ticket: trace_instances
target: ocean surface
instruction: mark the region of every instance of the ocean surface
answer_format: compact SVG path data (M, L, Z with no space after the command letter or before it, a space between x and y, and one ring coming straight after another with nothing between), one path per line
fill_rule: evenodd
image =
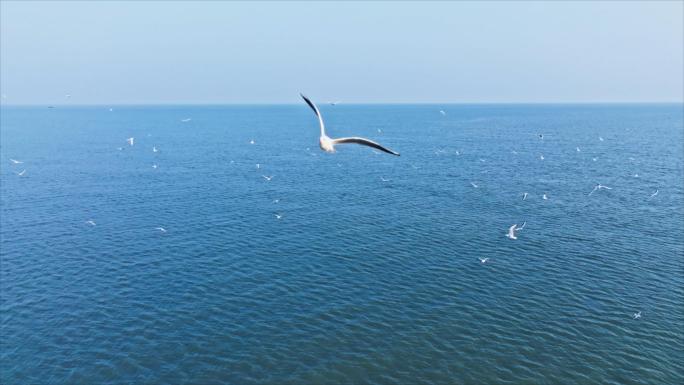
M684 384L684 121L682 104L582 105L320 105L330 136L365 136L401 153L400 158L355 145L340 146L334 155L318 149L318 124L311 110L303 103L278 106L191 106L5 107L1 108L0 210L0 384ZM526 223L514 241L505 236L510 225Z

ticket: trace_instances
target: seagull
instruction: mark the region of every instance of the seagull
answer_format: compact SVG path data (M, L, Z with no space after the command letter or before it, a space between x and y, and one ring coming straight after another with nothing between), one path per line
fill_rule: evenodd
M595 163L596 162L598 158L597 157L593 157L592 159Z
M91 225L92 226L96 226L96 224L93 220L89 220L84 223L86 223Z
M187 122L191 121L191 118L184 118L186 119L182 119L181 122Z
M154 229L158 230L163 233L167 232L167 230L165 228L161 227L157 227Z
M518 152L514 150L510 151L515 155L518 155Z
M525 221L522 226L518 227L515 228L516 232L517 231L524 229L525 225L526 225L526 221Z
M277 220L280 220L283 216L282 214L274 214Z
M385 179L384 177L380 177L381 181L386 182L388 182L392 180L390 179Z
M507 238L514 240L518 239L517 238L515 234L515 232L517 229L517 224L513 224L513 225L509 227L508 233L506 235Z
M131 137L126 140L128 142L130 146L133 146L134 144L134 137Z
M485 258L479 258L480 262L483 264L488 262L489 258L487 257Z
M599 140L602 141L604 141L604 139L600 136L599 135Z
M455 153L457 156L460 156L460 151L458 150L456 150Z
M445 116L446 114L446 112L442 110L439 111L442 116Z
M122 151L123 149L123 147L117 147L117 150Z
M257 170L258 169L260 169L260 165L258 162L256 165Z
M576 152L581 152L581 151L579 147L576 147Z
M334 146L338 144L350 143L354 143L371 147L393 155L398 155L400 154L382 146L377 143L367 139L359 137L353 137L333 139L326 135L323 119L318 109L315 104L302 94L299 94L315 113L318 118L320 126L320 132L319 145L322 150L326 152L332 153L336 152Z
M610 190L613 188L599 184L597 184L594 188L589 194L590 195L597 190L606 189Z
M545 159L543 155L541 153L540 155L540 160L544 160Z
M273 203L279 203L280 199L275 199L274 198Z
M523 197L522 199L523 201L527 198L528 194L529 193L525 192L523 193Z
M633 176L633 177L638 178L639 176L638 172L637 174L636 172Z
M658 196L659 191L657 188L656 191L652 194L651 195L649 199L656 196L657 194Z
M157 164L153 164L152 167L153 169L157 169L158 167L158 165Z
M475 188L478 188L479 187L476 183L472 182L469 183Z
M17 173L18 176L22 176L26 173L26 169L22 170L21 172Z
M9 160L14 164L21 164L25 162L21 161L10 158Z
M481 162L485 162L486 160L482 158L479 158L480 163Z
M156 153L159 151L156 147L157 146L153 146L153 147L152 151Z
M262 175L262 177L268 181L272 181L270 180L275 176L270 176Z
M543 194L542 198L545 200L548 200L548 198L546 194Z
M641 311L638 312L633 314L633 318L636 319L642 318L641 317Z
M255 143L255 142L252 138L252 141L251 139L249 143L252 145L256 144Z

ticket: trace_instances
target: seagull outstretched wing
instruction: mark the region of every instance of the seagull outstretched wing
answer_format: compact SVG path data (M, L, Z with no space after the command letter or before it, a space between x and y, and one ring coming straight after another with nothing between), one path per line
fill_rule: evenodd
M394 155L399 156L400 154L396 152L386 148L377 143L367 139L359 137L349 137L343 138L334 139L332 143L337 144L353 143L368 146L382 151Z

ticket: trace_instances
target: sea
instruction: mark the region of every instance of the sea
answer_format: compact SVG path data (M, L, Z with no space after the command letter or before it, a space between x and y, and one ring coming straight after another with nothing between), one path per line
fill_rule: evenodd
M314 113L303 103L290 105L2 106L0 115L0 384L684 384L684 112L683 104L472 104L320 105L328 136L364 136L402 154L398 157L356 144L338 145L336 153L325 153L318 148L319 125ZM505 236L515 224L517 240Z

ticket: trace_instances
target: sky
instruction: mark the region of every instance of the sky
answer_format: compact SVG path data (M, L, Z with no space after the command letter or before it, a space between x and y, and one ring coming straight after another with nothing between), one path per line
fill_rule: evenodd
M684 9L682 1L524 2L186 2L180 1L26 2L0 1L0 88L3 104L73 104L299 103L299 91L317 100L350 103L457 103L684 102Z

